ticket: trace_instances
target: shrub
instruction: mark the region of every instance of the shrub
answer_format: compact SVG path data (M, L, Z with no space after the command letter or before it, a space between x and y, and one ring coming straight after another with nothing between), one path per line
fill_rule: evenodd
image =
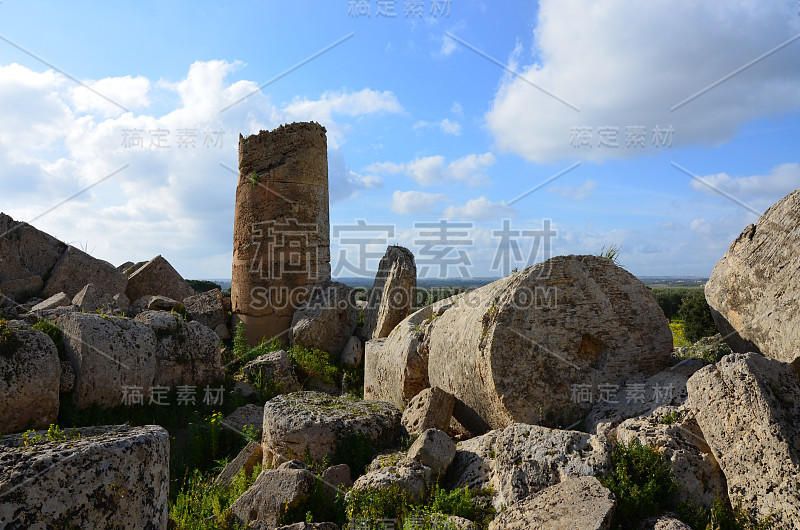
M689 297L684 298L678 311L678 317L684 321L684 334L688 340L695 342L705 337L714 335L718 332L712 317L710 309L703 294L696 294Z
M64 355L64 334L60 327L50 321L42 320L31 326L35 329L43 332L49 336L53 341L59 354L59 357L63 359Z
M395 483L384 489L351 490L347 497L346 515L351 524L356 523L360 520L373 521L384 519L403 520L410 510L407 494Z
M726 498L717 498L710 509L699 505L693 501L679 503L675 510L678 518L696 530L767 530L774 526L771 516L764 521L759 522L753 518L739 504L733 509Z
M220 285L216 283L211 281L201 280L186 280L189 285L198 293L202 293L216 289L222 290Z
M412 528L417 530L439 529L443 530L449 527L437 521L438 516L457 516L472 520L478 529L485 529L494 516L495 511L490 502L491 490L471 490L467 488L448 491L436 485L429 490L422 503L414 504L409 502L405 491L394 484L383 490L351 490L347 497L347 517L352 526L362 520L373 522L382 519L398 520L400 524L396 528Z
M456 516L471 520L479 528L486 528L496 512L490 502L492 490L472 490L468 488L461 488L450 491L445 490L437 485L429 493L425 505L421 508L420 513L449 515Z
M660 513L670 501L676 485L670 474L670 470L659 452L651 447L642 445L636 438L628 444L616 444L612 451L612 471L610 475L600 479L601 483L615 494L618 504L614 518L614 526L621 528L634 528L640 520Z
M372 439L366 434L359 431L347 432L338 442L333 455L331 455L331 459L334 464L347 464L352 471L354 480L364 472L371 462L378 449Z
M687 340L684 334L684 322L673 321L675 322L670 322L669 326L672 332L673 338L673 347L687 347L691 346L691 342Z
M19 342L12 330L7 325L7 321L0 319L0 355L7 357L11 357L16 351L19 346Z
M338 386L342 373L332 355L321 350L305 348L301 346L296 345L288 349L287 353L290 361L295 367L299 377L304 385L313 381L321 382L326 384Z
M242 469L233 480L230 486L226 487L214 484L214 476L209 473L204 473L196 469L183 479L183 483L174 503L170 505L169 516L175 523L174 529L183 530L193 530L230 529L239 528L230 521L229 514L229 509L233 502L247 490L254 482L261 470L261 466L257 465L249 477Z

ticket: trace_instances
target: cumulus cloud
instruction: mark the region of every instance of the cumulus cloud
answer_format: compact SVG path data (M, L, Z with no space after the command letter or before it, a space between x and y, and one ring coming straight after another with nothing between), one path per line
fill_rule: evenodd
M700 177L700 181L693 179L690 183L692 188L712 196L718 194L715 188L731 195L741 200L747 200L753 198L767 197L771 199L783 196L800 187L800 163L786 163L774 167L767 174L749 176L733 177L724 172Z
M150 103L149 93L151 88L150 80L142 76L133 77L129 76L108 78L95 81L86 81L83 86L77 86L71 90L71 101L73 109L77 112L97 113L105 117L117 116L126 111L147 107Z
M383 186L383 179L375 175L363 175L350 170L340 149L336 148L328 149L329 194L332 203L338 202L354 196L360 191L367 189L374 189Z
M16 64L0 66L0 108L4 108L0 126L0 178L0 210L20 220L30 220L71 195L92 184L100 183L34 222L35 226L67 241L81 242L96 256L114 263L147 259L162 253L186 276L205 277L220 272L219 264L231 256L233 205L237 175L237 134L249 135L297 119L318 119L330 130L345 131L350 118L402 110L393 93L368 89L324 94L318 99L293 100L288 106L275 106L253 81L228 79L240 64L223 61L199 61L190 65L183 80L154 82L143 77L121 77L84 81L89 86L130 110L126 112L54 71L37 72ZM340 201L382 185L380 176L351 172L339 145L334 141L329 144L331 200ZM157 106L165 111L146 113L142 110ZM202 261L196 256L213 256Z
M417 191L398 191L393 193L391 210L396 213L410 215L431 215L441 210L441 205L447 202L447 197L443 194L434 194Z
M378 91L366 88L356 92L325 92L319 99L295 98L282 110L288 121L316 121L327 125L330 143L335 146L341 142L348 128L340 128L333 116L347 116L351 117L370 114L399 114L405 111L394 94L390 91Z
M548 188L547 191L563 197L567 197L579 201L584 200L589 197L591 193L597 186L597 182L591 179L587 179L584 183L579 186L553 186Z
M527 54L518 47L509 58L520 77L506 74L485 117L499 151L516 153L531 161L544 162L577 157L592 160L631 157L671 146L714 145L730 140L742 124L759 117L800 109L800 68L800 45L792 43L692 100L686 100L799 33L800 21L789 2L730 2L726 0L659 2L630 2L623 0L562 2L557 0L542 0L532 42L534 61L522 64Z
M461 132L461 125L457 121L453 121L447 118L446 118L438 122L417 121L413 126L414 130L437 128L443 133L454 136L460 136Z
M493 219L514 217L516 213L515 209L509 205L504 201L494 202L482 196L476 199L472 199L462 206L451 206L445 209L444 213L444 217L448 219L459 219L478 222Z
M473 186L488 183L487 170L496 163L496 156L489 152L484 154L471 154L451 162L447 164L443 156L437 155L414 160L404 165L406 174L421 185L428 186L453 182L461 182Z

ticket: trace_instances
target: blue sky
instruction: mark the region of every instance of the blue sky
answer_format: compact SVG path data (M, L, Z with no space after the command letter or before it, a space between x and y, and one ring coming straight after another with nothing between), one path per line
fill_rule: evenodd
M797 1L556 1L491 3L471 0L421 1L422 16L405 12L408 1L309 0L290 2L97 3L3 0L0 13L0 209L115 264L163 255L187 278L230 277L234 194L237 138L292 121L317 120L328 128L332 226L391 225L394 233L371 232L366 256L336 237L331 240L334 269L373 271L387 243L400 243L413 250L420 265L450 246L448 275L499 276L508 271L493 267L505 218L513 231L525 232L552 226L551 255L597 253L603 246L620 245L622 264L636 275L707 275L742 229L779 198L800 187L800 38L800 5ZM421 224L442 221L464 224L465 235L438 247L427 239ZM546 256L542 244L531 259L535 238L513 237L521 252L507 263L521 268ZM103 182L43 216L54 204L99 181ZM378 10L394 5L395 17L379 16Z

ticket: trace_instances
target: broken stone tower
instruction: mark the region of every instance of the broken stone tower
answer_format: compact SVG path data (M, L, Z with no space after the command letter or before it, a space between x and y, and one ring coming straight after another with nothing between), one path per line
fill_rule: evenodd
M232 284L232 310L235 322L245 322L249 343L256 344L263 338L278 337L288 344L292 317L295 311L307 297L311 286L330 280L329 199L326 128L316 123L291 123L246 138L239 136L239 178L236 192Z

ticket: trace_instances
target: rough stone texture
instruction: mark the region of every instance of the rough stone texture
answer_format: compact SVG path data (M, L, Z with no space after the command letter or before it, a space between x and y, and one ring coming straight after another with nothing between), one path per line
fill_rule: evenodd
M364 351L364 346L360 338L356 336L351 336L348 340L340 356L340 364L347 368L354 368L359 367L363 359Z
M370 340L365 345L365 398L389 402L401 409L414 397L430 386L428 378L428 344L433 324L446 311L450 308L458 297L451 297L421 309L408 317L396 326L387 338Z
M229 330L226 324L220 324L214 328L214 332L219 336L221 340L228 340L232 338Z
M677 501L693 501L705 507L711 507L715 499L726 496L727 492L725 478L709 447L703 438L699 427L694 419L689 413L688 407L661 407L649 416L625 420L614 431L617 441L627 444L634 439L645 445L653 447L660 452L669 465L671 474L677 485Z
M148 263L147 261L141 261L131 265L123 270L122 272L127 276L125 277L129 277L137 271L142 267Z
M0 213L0 291L14 299L21 299L23 295L41 290L43 285L42 277L48 275L66 250L66 244L26 223L16 221L4 213Z
M59 393L68 393L74 391L75 381L75 374L71 365L68 361L60 361L60 382Z
M234 247L232 281L232 311L248 324L248 340L255 345L266 334L276 335L289 329L294 312L306 300L308 287L330 281L330 261L327 144L325 128L316 123L295 123L239 139L239 171L234 218Z
M186 298L195 295L195 292L166 259L159 255L138 269L129 277L127 289L115 290L114 293L124 291L128 298L135 301L144 296L151 295L159 295L176 300L180 302Z
M509 509L499 514L489 525L489 530L527 530L537 528L557 530L606 530L610 528L617 501L613 494L594 477L580 477L569 479L548 488L537 495L509 507Z
M357 479L353 486L354 490L365 490L369 489L382 490L395 485L405 492L411 502L421 502L429 485L433 483L434 475L432 470L415 460L407 458L387 467L381 467L371 471Z
M692 530L692 528L687 524L681 521L671 514L666 514L664 515L644 520L639 526L639 530Z
M394 328L412 312L417 280L416 276L417 272L413 254L408 249L398 246L389 246L383 258L381 259L367 306L365 310L364 331L366 339L375 339L387 337Z
M169 436L167 431L157 426L131 427L125 426L77 428L80 438L33 446L33 450L22 450L23 443L19 436L0 438L0 526L8 530L42 530L49 528L117 528L136 530L160 530L166 528L168 512L169 470Z
M101 293L94 283L89 283L84 286L72 299L71 303L76 306L81 310L85 312L94 312L104 305L108 305L113 299L112 295Z
M254 384L268 385L272 384L282 393L298 392L302 388L295 375L287 354L286 350L278 350L280 351L271 352L264 354L249 362L242 368L242 372L249 381Z
M789 528L800 528L800 498L797 493L800 476L800 382L792 366L754 353L728 355L718 363L704 368L688 380L689 406L695 411L697 422L727 480L728 494L734 505L739 499L747 509L754 508L761 520L775 513L778 520Z
M353 482L350 467L346 464L339 464L325 469L320 477L324 484L330 488L336 490L341 486L347 489L353 486Z
M587 384L594 388L607 384L618 384L637 372L649 376L669 367L673 343L672 333L655 299L642 282L607 259L594 256L560 256L516 273L459 297L452 306L433 322L428 341L430 386L438 386L456 397L454 416L468 429L480 432L489 428L502 428L514 422L534 424L545 421L558 425L570 425L587 413L590 405L573 401L572 385Z
M605 438L580 432L550 429L544 427L521 424L514 424L503 430L492 431L484 435L457 444L457 453L448 473L447 483L451 488L467 486L474 490L491 486L494 491L493 504L498 509L523 499L545 488L556 484L570 477L589 476L599 476L608 470L610 465L610 446Z
M245 381L235 381L233 392L241 394L242 397L247 398L253 396L259 395L259 391L249 383ZM259 421L263 421L263 412L262 415L262 419Z
M473 522L465 518L454 516L446 516L436 517L435 515L434 520L441 522L447 530L474 530L475 527Z
M60 307L68 306L72 303L70 297L62 292L49 297L49 298L35 305L31 309L31 311L42 311L54 309Z
M331 282L313 287L308 300L293 314L291 337L293 344L325 351L335 356L341 355L357 324L359 317L359 313L354 303L353 290L346 285L338 282Z
M238 408L232 413L224 418L222 421L225 426L235 429L242 432L245 426L249 426L256 429L261 434L263 426L263 406L259 406L254 404L247 404Z
M705 294L718 328L734 352L746 352L759 351L768 357L785 362L793 362L800 354L800 311L795 310L800 304L800 269L796 266L800 258L800 190L796 190L780 200L767 210L754 225L749 225L732 244L721 260L717 263L705 288Z
M276 530L339 530L339 526L335 523L296 523L286 526L282 526Z
M131 319L105 317L95 314L73 312L60 316L55 322L64 330L66 355L76 375L75 387L72 398L77 407L83 408L95 403L103 407L112 407L122 403L124 387L140 387L143 394L152 386L156 367L156 337L152 329L145 324Z
M111 314L121 316L128 311L130 304L128 298L122 292L115 295L103 293L93 284L87 284L72 300L72 304L79 310L86 312L92 312L99 311L106 314Z
M59 409L60 364L56 348L51 339L40 331L18 327L12 325L4 328L14 337L17 344L16 351L8 355L0 353L0 402L2 409L0 416L0 433L11 433L26 430L31 423L35 428L45 428L56 421Z
M409 402L403 413L401 421L403 427L410 433L421 433L428 429L445 430L449 428L455 401L452 395L438 388L434 387L423 390Z
M101 293L113 295L125 291L128 279L111 264L93 257L69 245L66 250L54 267L52 273L43 290L45 296L51 296L60 292L66 293L71 299L86 285L90 283L95 284Z
M685 358L677 361L677 364L648 378L636 374L620 385L616 392L602 400L598 395L593 396L594 403L590 412L584 422L585 430L591 433L602 434L626 419L649 415L659 407L679 407L687 401L686 383L689 377L708 363L701 359Z
M264 448L265 466L270 461L275 464L294 458L304 458L307 450L313 460L321 460L327 455L333 453L343 436L358 431L368 436L379 446L393 442L399 433L400 412L389 404L380 402L356 401L347 397L336 398L317 392L299 392L294 394L280 395L267 402L264 408L262 444Z
M231 513L242 522L258 521L269 528L273 528L277 526L281 514L285 507L293 508L304 502L312 491L316 478L311 472L303 469L263 470L253 485L231 505Z
M428 467L433 471L434 476L442 477L452 462L456 454L456 446L447 434L441 430L433 429L428 429L422 433L412 445L408 452L408 458L415 460Z
M243 469L247 477L251 475L254 467L262 463L263 452L260 444L255 442L250 442L246 447L242 449L235 459L226 465L225 467L216 478L214 482L222 486L229 486L238 473Z
M200 386L214 382L222 376L220 345L220 339L213 331L198 322L185 322L181 316L161 311L147 311L136 316L136 321L146 324L153 330L156 338L156 368L153 384L159 386L171 386L181 384Z
M226 313L222 301L222 292L218 289L212 289L212 290L185 298L183 302L187 316L190 320L199 322L211 329L216 330L217 326L226 324Z
M170 311L177 308L182 304L176 300L164 296L154 295L148 295L135 300L130 306L132 314L137 314L144 311Z
M113 296L113 300L116 305L123 313L128 313L130 305L130 301L128 297L123 293L119 293Z

